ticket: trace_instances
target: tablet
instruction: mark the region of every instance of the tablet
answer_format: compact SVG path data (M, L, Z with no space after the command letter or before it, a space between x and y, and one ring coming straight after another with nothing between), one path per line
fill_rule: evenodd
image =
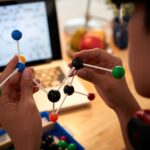
M11 32L16 29L21 31L23 35L22 39L19 41L20 43L21 54L25 56L27 60L27 65L39 64L47 62L58 59L61 59L61 52L59 36L57 17L55 2L55 0L14 0L10 1L6 1L0 2L0 58L0 70L2 70L13 56L18 53L17 52L16 40L15 42L11 37Z

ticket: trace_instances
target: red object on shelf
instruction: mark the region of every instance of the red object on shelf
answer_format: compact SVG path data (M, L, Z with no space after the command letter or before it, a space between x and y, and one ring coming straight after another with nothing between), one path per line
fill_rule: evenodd
M80 41L80 47L79 45L81 51L82 50L86 50L95 48L99 48L103 49L105 46L105 42L99 38L95 36L90 35L86 35L82 37Z

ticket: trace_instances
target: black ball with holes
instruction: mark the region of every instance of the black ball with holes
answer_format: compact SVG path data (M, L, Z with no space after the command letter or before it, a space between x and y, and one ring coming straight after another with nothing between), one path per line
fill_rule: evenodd
M48 97L49 101L54 102L58 102L60 99L61 95L59 91L57 90L51 90L50 92L49 90Z
M66 85L64 88L64 93L70 96L71 95L74 93L74 87L72 86Z
M83 65L83 61L79 58L75 58L74 60L73 58L72 64L73 68L74 66L76 70L78 70L84 67Z

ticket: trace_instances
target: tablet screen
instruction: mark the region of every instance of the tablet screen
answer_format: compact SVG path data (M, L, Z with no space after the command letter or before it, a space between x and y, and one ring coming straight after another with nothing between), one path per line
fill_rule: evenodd
M52 51L49 32L47 13L46 9L46 5L44 1L41 1L37 2L32 2L17 4L0 6L0 66L5 66L14 55L17 54L17 43L11 38L11 34L13 30L17 30L16 29L21 31L23 35L21 40L19 41L21 54L25 56L27 61L27 62L38 61L52 58Z

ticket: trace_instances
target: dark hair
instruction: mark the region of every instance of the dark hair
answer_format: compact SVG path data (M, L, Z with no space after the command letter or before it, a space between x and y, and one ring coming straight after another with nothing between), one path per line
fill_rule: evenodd
M150 32L150 0L112 0L113 3L116 4L117 7L119 8L122 3L130 3L131 2L136 4L140 3L138 4L144 4L145 8L145 24L146 30Z

